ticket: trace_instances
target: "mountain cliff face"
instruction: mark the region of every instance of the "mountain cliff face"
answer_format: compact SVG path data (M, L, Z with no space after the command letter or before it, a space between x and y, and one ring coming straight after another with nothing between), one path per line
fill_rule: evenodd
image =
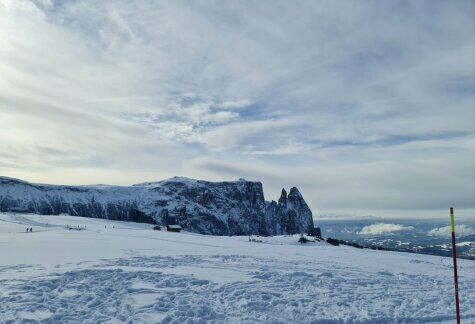
M65 213L76 216L165 224L179 224L186 230L203 234L224 235L240 235L249 234L270 235L308 233L313 227L312 213L297 188L291 188L289 194L283 189L279 201L265 202L261 183L248 181L242 179L232 182L211 182L177 177L162 181L137 184L130 187L101 185L85 186L66 186L34 184L12 178L0 177L0 211L19 211L40 214L56 214Z

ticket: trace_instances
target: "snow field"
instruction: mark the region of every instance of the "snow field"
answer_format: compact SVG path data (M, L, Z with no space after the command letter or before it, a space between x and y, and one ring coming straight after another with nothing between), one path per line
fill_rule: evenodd
M298 244L298 236L285 236L262 238L262 243L248 242L248 237L218 237L184 233L172 233L152 230L150 225L63 216L48 216L0 214L0 323L40 322L45 323L119 323L123 322L144 323L244 323L264 322L273 323L356 323L437 322L454 320L452 271L450 258L382 251L362 250L347 247L335 247L322 243ZM459 260L460 292L463 323L475 323L475 261ZM85 231L66 230L65 225L86 226ZM26 226L33 227L33 233L26 233Z

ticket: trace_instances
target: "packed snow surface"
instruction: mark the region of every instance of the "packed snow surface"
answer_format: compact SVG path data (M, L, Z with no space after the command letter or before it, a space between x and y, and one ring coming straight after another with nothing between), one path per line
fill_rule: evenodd
M383 251L363 250L342 246L336 247L322 243L298 244L298 236L253 237L259 242L250 242L247 236L208 236L184 232L178 233L152 230L153 225L67 216L42 216L26 214L2 213L0 219L0 323L40 322L49 323L94 323L103 322L116 323L193 322L230 323L257 322L282 323L338 323L451 322L454 318L453 288L451 258ZM460 291L462 323L475 323L475 261L459 260ZM25 228L32 228L33 232L27 233Z

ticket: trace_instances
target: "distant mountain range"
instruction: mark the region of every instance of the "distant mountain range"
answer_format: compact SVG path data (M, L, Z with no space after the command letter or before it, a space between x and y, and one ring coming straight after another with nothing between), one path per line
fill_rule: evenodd
M452 257L452 249L450 233L443 230L449 228L450 221L448 217L445 219L436 218L416 219L365 218L359 219L355 218L349 219L320 220L320 224L323 230L323 235L363 246L372 248L376 247L396 251L427 254ZM462 258L475 260L475 234L471 234L473 228L475 230L475 219L456 219L457 224L464 227L466 233L459 232L456 239L457 245L457 257ZM369 233L364 231L365 228L382 228L382 225L396 225L400 227L396 231L383 233Z
M35 184L20 180L6 177L0 177L0 212L27 212L46 215L66 213L75 216L164 224L179 224L186 230L197 233L219 235L241 235L248 234L273 235L307 233L313 230L314 225L311 211L297 188L291 188L288 195L284 188L278 201L265 202L262 183L243 180L227 182L213 182L177 177L157 182L150 182L127 186L94 185L86 186L74 186Z

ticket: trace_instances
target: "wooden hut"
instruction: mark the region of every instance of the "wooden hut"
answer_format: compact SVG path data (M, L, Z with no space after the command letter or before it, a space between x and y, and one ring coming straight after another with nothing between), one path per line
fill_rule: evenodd
M182 229L183 228L179 225L167 225L167 231L174 232L180 232Z

